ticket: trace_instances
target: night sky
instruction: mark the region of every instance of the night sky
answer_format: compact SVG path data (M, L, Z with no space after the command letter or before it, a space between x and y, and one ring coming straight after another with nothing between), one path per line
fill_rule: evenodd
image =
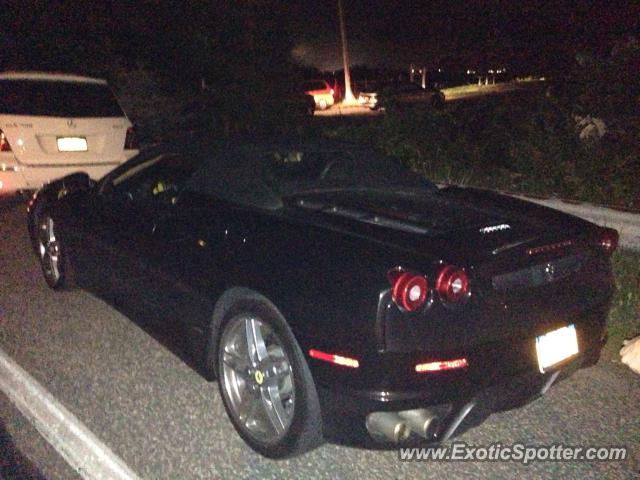
M409 63L460 70L508 67L521 72L541 73L560 70L580 52L596 52L603 49L611 49L615 42L638 34L640 18L640 2L631 0L598 2L472 0L460 1L344 0L352 65L362 65L406 68ZM82 55L93 56L109 49L131 58L159 38L164 42L164 50L175 48L178 56L199 41L190 29L205 10L214 11L220 7L233 9L240 5L261 5L264 9L260 22L278 22L288 30L288 43L283 43L296 61L327 71L341 68L340 40L336 0L257 0L202 2L72 2L7 0L0 11L3 20L0 32L0 68L43 68L58 67L55 57L77 58Z
M473 68L509 66L522 69L545 70L577 50L596 51L602 48L610 48L615 39L638 34L640 15L640 2L489 1L452 1L430 0L417 1L369 0L343 0L346 12L351 60L351 64L366 64L370 66L406 66L409 62L425 63L432 67L441 66L447 68ZM336 0L300 0L288 3L298 19L308 19L296 24L294 57L324 70L340 69L339 40Z

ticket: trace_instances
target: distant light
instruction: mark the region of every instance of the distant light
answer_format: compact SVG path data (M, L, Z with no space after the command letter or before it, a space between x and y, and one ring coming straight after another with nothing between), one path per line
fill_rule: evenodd
M488 72L488 73L493 74L494 72L494 70L490 69Z
M442 69L440 68L438 68L438 72L442 72Z

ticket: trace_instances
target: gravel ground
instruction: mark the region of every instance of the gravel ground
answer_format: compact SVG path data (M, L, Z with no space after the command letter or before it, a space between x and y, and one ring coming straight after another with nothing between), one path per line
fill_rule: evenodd
M631 458L622 462L539 462L528 465L489 462L409 463L399 461L397 451L373 451L327 444L303 456L278 462L260 457L243 444L226 417L215 382L207 382L148 332L105 302L85 292L53 292L44 285L36 259L29 250L23 206L6 201L0 204L0 347L32 375L142 477L155 479L176 478L339 478L343 479L434 478L578 478L640 478L640 378L610 359L604 359L594 367L579 372L557 385L544 397L520 409L497 414L455 440L474 445L523 443L541 445L555 444L595 446L627 445ZM43 447L36 434L20 434L25 422L2 397L0 415L17 448L51 478L69 478L55 453Z

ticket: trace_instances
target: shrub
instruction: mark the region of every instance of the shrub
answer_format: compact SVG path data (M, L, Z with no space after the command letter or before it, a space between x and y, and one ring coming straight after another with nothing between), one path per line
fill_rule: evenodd
M380 149L434 181L440 182L470 184L475 186L536 194L554 195L586 201L630 207L640 207L640 139L640 125L627 124L625 129L609 129L602 139L581 140L573 113L558 99L532 92L496 97L485 97L477 101L450 105L445 111L438 111L426 106L395 108L391 105L379 125L373 122L332 131L334 135L352 139L373 139Z

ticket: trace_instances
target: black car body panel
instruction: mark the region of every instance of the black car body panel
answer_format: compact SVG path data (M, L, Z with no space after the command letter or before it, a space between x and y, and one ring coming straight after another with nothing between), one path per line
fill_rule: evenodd
M357 359L360 368L349 368L306 357L320 396L327 435L333 430L332 423L350 430L364 422L350 422L373 412L446 405L445 421L437 438L444 438L464 406L498 384L513 387L522 377L530 388L516 388L527 399L538 393L553 373L538 372L535 337L570 323L576 326L580 354L567 363L574 368L596 362L606 333L605 321L614 287L609 257L597 244L604 229L569 215L495 193L467 188L436 188L426 183L418 189L389 187L375 192L365 189L304 191L278 197L276 202L265 192L252 192L264 203L253 206L240 191L225 199L201 188L184 189L151 206L109 192L108 183L122 171L155 155L179 152L175 145L145 152L91 188L79 183L60 196L61 181L44 188L31 203L31 216L45 208L61 222L63 238L69 245L81 285L97 292L108 291L123 302L154 306L201 335L206 346L220 297L236 288L259 293L278 308L290 326L303 352L315 349ZM394 303L387 274L395 266L425 274L431 290L425 305L415 312L405 312ZM446 304L431 288L442 265L455 265L468 273L471 295L459 305ZM417 374L416 363L463 357L468 360L468 368ZM214 146L217 155L232 157L238 152ZM253 151L272 152L275 144L253 146Z

